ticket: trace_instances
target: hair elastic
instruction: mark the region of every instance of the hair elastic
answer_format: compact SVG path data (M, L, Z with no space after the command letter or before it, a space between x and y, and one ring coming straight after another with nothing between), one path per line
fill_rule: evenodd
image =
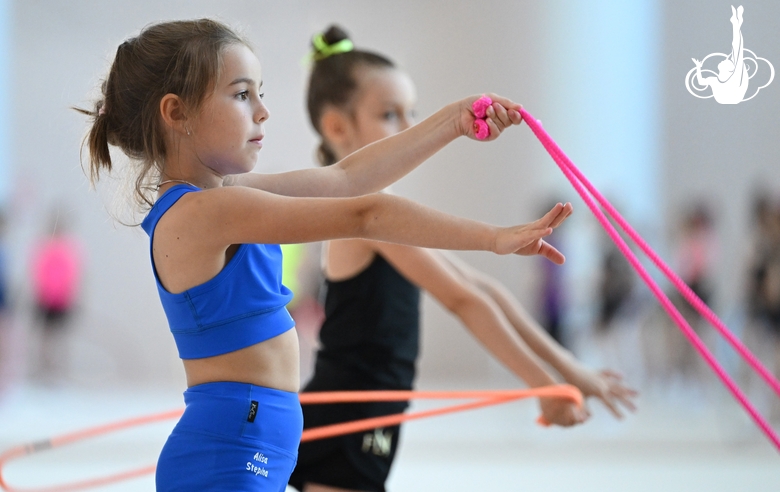
M349 39L344 39L333 44L328 44L325 40L323 34L318 34L313 37L312 42L314 46L315 50L312 54L312 59L316 61L324 59L334 55L349 52L354 49L354 43Z

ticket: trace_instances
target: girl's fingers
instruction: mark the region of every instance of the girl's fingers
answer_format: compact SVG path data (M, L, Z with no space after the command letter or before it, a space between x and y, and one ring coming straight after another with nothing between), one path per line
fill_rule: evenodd
M523 256L538 255L542 256L559 265L563 264L565 261L565 256L559 251L541 238L540 238L533 241L526 243L526 245L515 250L515 254Z
M499 126L502 130L511 125L512 123L509 117L505 108L499 104L494 103L489 107L487 109L487 113L488 117L492 118Z
M611 400L607 397L606 397L601 398L601 399L615 418L621 420L623 419L623 415L619 410L616 405L613 404Z
M612 399L619 403L624 407L632 412L636 410L636 407L632 401L621 392L613 390L609 392Z
M603 378L610 380L607 384L610 384L611 391L617 396L623 397L626 396L634 397L638 395L638 392L632 388L625 386L622 382L623 377L620 373L607 369L600 371Z
M526 231L516 244L517 248L513 251L519 254L524 255L538 254L546 243L542 238L550 234L547 229L538 229L536 230Z
M519 112L522 107L521 105L507 98L498 95L493 93L488 93L487 96L495 103L497 103L502 106L508 110L514 110Z
M544 227L550 227L561 212L564 207L561 203L557 203L554 207L541 218L537 221L537 225Z
M610 369L605 369L601 371L600 372L601 375L608 378L612 378L618 380L622 380L623 376L621 374L614 371Z
M513 109L509 109L508 112L509 117L513 124L518 125L522 122L522 117L521 113L517 110Z
M630 399L639 395L637 391L622 384L622 375L610 370L605 370L601 371L602 377L607 382L609 389L609 394L623 406L632 412L636 410L636 406Z
M539 249L538 254L545 257L551 261L556 264L561 265L565 262L565 256L559 251L544 240L540 240L541 242L541 246Z
M615 394L615 396L620 402L623 406L633 412L636 411L636 405L622 394ZM632 395L630 396L636 396L634 395L636 394Z
M632 396L630 397L635 397L639 395L638 391L635 390L631 388L620 385L620 394L625 395Z
M632 411L636 411L636 405L629 399L637 396L638 392L630 388L620 385L617 386L619 387L612 389L613 395L620 401L622 405Z
M571 427L585 422L590 416L586 407L580 408L573 403L569 402L559 402L552 406L545 406L542 415L536 422L546 426L555 425L563 427Z
M558 214L550 225L550 227L556 228L567 218L573 213L573 209L570 203L566 203L560 213Z
M554 228L559 226L562 222L572 214L573 208L568 201L565 205L558 203L546 214L541 218L536 221L537 225L550 227Z
M489 136L484 140L493 140L497 138L501 134L501 130L496 123L492 118L488 117L485 121L487 123L489 130Z
M553 229L562 223L572 212L572 208L570 202L565 205L558 203L547 213L541 218L531 224L532 227L526 230L526 238L531 239L525 245L518 248L515 253L521 255L530 255L537 254L542 256L559 265L565 263L565 256L559 251L541 238L551 234Z
M571 413L572 419L572 425L582 424L588 419L589 415L587 411L584 407L580 408L573 404L572 405Z
M477 118L471 126L473 137L478 140L487 141L491 141L497 138L503 130L512 125L519 125L522 121L522 116L520 113L522 106L506 98L493 94L488 94L485 96L479 96L471 102L470 108L472 113L472 118ZM485 107L483 100L490 103Z
M538 243L545 236L551 233L552 229L546 229L538 227L531 227L527 226L519 226L502 231L497 238L496 249L496 254L523 254L528 255L535 254L534 250L534 244Z
M563 222L572 213L572 208L570 202L565 205L558 203L548 212L541 218L534 222L521 227L516 230L515 234L521 234L511 241L517 246L511 252L520 255L531 255L538 254L543 256L557 264L562 264L566 261L563 254L547 242L542 240L542 238L552 233L553 229ZM506 251L502 247L501 250Z

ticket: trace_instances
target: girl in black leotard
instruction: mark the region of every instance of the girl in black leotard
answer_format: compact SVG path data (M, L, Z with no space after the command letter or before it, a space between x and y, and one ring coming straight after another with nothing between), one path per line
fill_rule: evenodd
M634 392L622 384L618 375L610 371L594 372L581 365L570 353L557 344L526 312L503 285L443 252L371 240L350 239L329 241L324 248L325 274L327 281L326 318L321 331L314 375L303 391L391 389L410 389L413 383L419 333L419 288L425 289L455 315L490 352L530 386L554 385L560 378L579 387L586 396L598 396L617 417L621 416L618 403L632 409ZM372 142L405 130L413 124L414 87L409 77L381 55L354 49L345 32L334 26L314 39L315 61L309 84L308 107L312 124L323 139L319 154L322 164L329 165ZM289 483L304 492L382 491L397 448L399 426L301 444L298 463ZM403 411L405 403L304 406L304 426L310 427ZM567 426L583 422L589 414L562 400L541 399L542 415L551 423ZM499 109L489 108L488 115L501 118ZM559 375L550 374L545 363L555 369Z

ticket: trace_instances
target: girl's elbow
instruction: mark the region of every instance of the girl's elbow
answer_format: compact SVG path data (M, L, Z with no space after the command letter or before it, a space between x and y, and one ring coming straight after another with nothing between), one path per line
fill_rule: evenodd
M475 292L469 289L462 289L462 290L454 294L443 300L443 304L447 310L455 316L462 317L467 312L471 311L474 307L479 305L481 301L480 296Z
M350 229L353 237L365 239L376 239L377 233L377 220L379 212L375 203L369 200L365 200L366 203L362 203L352 211L350 219L351 225Z
M354 236L363 239L382 239L380 218L382 214L382 207L380 202L373 196L368 196L359 198L359 204L351 212L351 228Z

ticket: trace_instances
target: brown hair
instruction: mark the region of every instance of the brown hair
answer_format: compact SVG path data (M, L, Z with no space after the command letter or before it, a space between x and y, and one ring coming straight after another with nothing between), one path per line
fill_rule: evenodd
M159 107L162 97L169 93L179 95L189 111L197 111L214 86L222 68L222 55L229 46L237 44L250 45L244 38L220 22L208 19L159 23L148 26L135 37L128 39L119 46L108 74L101 87L102 98L97 101L94 110L75 109L94 118L85 140L89 150L89 175L92 183L98 182L101 170L111 172L113 167L108 144L118 147L137 164L134 191L135 202L144 209L154 203L146 193L154 187L164 166L167 153Z
M347 108L359 86L354 76L357 68L364 66L394 68L395 64L387 58L376 53L360 50L352 50L342 53L327 55L319 51L313 42L312 45L315 61L309 80L307 96L307 106L311 123L315 130L321 135L320 120L325 109L329 105L339 108ZM332 25L321 35L327 46L333 45L349 38L348 34L337 25ZM324 140L318 148L318 159L322 165L330 165L336 162L336 157Z

